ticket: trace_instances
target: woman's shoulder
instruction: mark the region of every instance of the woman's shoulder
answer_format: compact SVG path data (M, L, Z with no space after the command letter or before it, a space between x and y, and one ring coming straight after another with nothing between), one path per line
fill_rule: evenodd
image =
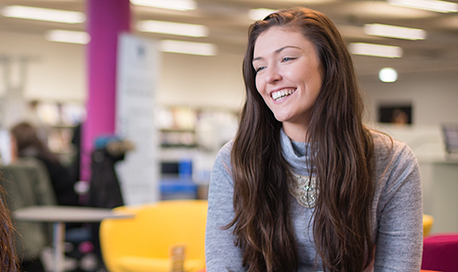
M231 166L231 153L233 145L234 140L230 140L221 147L215 158L213 166L213 172L221 171L226 172L230 172Z
M386 149L390 150L403 149L408 146L407 145L407 144L383 132L376 131L374 130L370 130L374 142L374 146L376 150L379 149Z
M382 132L374 131L370 130L372 135L374 144L374 153L376 160L380 162L385 161L393 162L394 161L399 161L401 160L407 163L411 162L416 161L416 157L410 147L405 143Z
M231 153L234 141L233 139L231 140L230 140L222 146L218 152L218 153L215 160L218 161L226 161L230 160Z

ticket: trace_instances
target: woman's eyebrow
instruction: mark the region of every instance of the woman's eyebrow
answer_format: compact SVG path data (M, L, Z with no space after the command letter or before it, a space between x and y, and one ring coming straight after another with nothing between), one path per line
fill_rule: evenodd
M301 49L301 48L297 46L287 45L289 46L285 46L280 48L276 50L275 49L275 53L279 53L283 50L288 48Z
M263 59L262 57L255 57L257 58L253 58L252 62Z
M285 46L278 49L273 52L277 54L279 53L285 49L288 48L302 49L301 48L296 46L288 45L289 46ZM263 59L262 57L255 57L257 58L253 58L252 62Z

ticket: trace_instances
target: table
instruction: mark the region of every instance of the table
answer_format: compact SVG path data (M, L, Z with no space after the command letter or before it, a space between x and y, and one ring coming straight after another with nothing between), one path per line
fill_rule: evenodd
M65 222L99 222L106 218L129 218L134 217L134 215L125 213L124 214L118 213L114 213L111 209L87 207L67 206L32 206L19 209L13 212L14 219L18 220L38 222L49 222L53 223L53 272L62 272L63 270L64 246L63 248L65 233Z

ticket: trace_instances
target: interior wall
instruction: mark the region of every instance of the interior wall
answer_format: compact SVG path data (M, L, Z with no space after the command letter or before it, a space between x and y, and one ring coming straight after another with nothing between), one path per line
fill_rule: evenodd
M21 58L27 58L26 72L23 74L25 85L23 92L25 99L38 99L64 101L83 101L86 97L86 78L84 66L85 64L85 53L84 46L73 44L49 42L45 40L43 36L12 33L0 32L0 56L6 57L12 59L12 75L13 87L14 89L21 79L21 75L18 71L18 63ZM4 86L4 77L0 85ZM1 88L3 92L6 89Z
M229 54L221 54L211 57L206 57L191 55L163 53L159 78L157 98L159 104L166 105L187 105L195 107L224 108L235 110L240 110L244 96L244 90L242 76L242 56Z
M241 66L243 56L220 52L218 56L210 57L163 53L161 57L161 65L156 97L159 104L168 105L187 105L195 107L207 107L237 109L241 107L244 96ZM31 57L26 76L25 97L29 99L45 99L63 101L84 101L86 97L85 54L84 46L72 44L49 42L40 36L0 32L0 56L19 57ZM411 102L413 107L413 123L421 125L435 125L445 122L457 122L458 116L458 108L455 103L458 99L458 79L456 71L439 71L432 73L400 74L397 83L384 83L379 80L377 75L360 77L360 82L365 94L365 102L370 113L369 121L376 121L377 106L381 103L394 103Z
M159 79L157 89L156 98L159 104L168 105L185 105L195 107L202 107L225 108L237 111L241 106L243 95L243 85L241 73L242 56L221 53L216 56L196 56L180 54L162 53ZM23 56L31 58L27 66L24 94L25 99L38 99L62 101L79 101L84 103L86 97L85 50L83 45L50 42L45 40L42 36L0 32L0 56L8 57L16 61ZM13 75L15 82L19 75ZM0 82L1 87L5 83Z
M433 73L410 73L400 74L397 81L393 83L385 83L380 81L376 75L372 76L365 76L360 78L360 82L365 94L365 100L367 108L370 112L370 121L376 121L378 105L388 103L411 103L412 107L412 117L414 125L438 125L442 123L453 122L458 123L458 107L456 103L458 100L458 77L457 71L437 71Z

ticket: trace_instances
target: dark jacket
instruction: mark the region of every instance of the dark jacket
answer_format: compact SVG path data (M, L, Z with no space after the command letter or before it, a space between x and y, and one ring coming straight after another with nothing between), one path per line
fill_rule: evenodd
M5 198L7 207L13 212L18 209L38 205L56 205L55 197L45 166L39 161L33 158L22 158L12 165L0 166L0 170L3 176L1 180L2 184L6 191ZM51 245L52 239L52 229L50 225L45 223L20 221L13 218L13 223L18 233L15 238L17 254L20 259L24 261L35 259L40 256L41 252L45 246Z

